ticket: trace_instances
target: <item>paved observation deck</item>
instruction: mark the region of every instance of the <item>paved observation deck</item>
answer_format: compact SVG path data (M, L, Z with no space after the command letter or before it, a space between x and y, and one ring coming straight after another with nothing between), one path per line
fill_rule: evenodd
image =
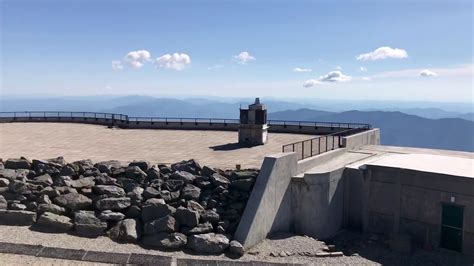
M281 152L282 145L292 142L305 140L309 136L303 134L269 133L269 140L267 144L248 148L237 146L237 132L231 131L189 130L119 129L98 125L66 123L58 123L30 122L28 123L0 123L0 158L4 159L23 156L31 158L45 159L60 156L64 156L67 161L71 161L89 158L95 161L113 160L126 161L144 159L158 163L172 163L186 159L196 158L200 163L214 167L233 168L237 164L241 164L243 168L260 167L264 157L269 154Z

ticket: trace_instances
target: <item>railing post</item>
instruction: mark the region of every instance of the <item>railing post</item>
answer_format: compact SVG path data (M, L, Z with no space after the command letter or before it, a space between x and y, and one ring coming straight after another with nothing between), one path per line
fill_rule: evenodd
M327 152L328 144L328 138L326 135L325 140L325 152Z
M321 137L319 137L318 140L318 154L320 154L321 150Z
M302 159L304 159L304 144L305 144L303 140L302 142Z
M310 156L313 156L313 139L311 139L310 142Z

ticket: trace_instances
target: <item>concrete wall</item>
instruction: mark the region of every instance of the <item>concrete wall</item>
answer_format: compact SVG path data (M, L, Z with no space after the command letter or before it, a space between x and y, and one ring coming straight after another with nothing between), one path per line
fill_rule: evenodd
M270 233L274 231L289 231L291 215L291 211L290 198L288 194L291 177L295 175L297 170L297 161L295 153L281 153L265 157L259 174L237 229L233 237L243 244L244 248L248 249L262 240Z
M303 178L294 178L291 185L292 195L291 205L293 221L292 220L293 231L298 234L302 234L312 236L322 240L330 237L340 230L343 220L343 184L344 180L342 179L343 167L329 172L317 174L305 174Z
M349 150L351 149L355 149L365 145L380 145L380 129L376 128L374 129L373 129L356 134L348 136L343 137L342 140L342 146Z
M354 225L359 227L362 220L362 228L367 231L389 234L394 233L405 233L411 235L414 241L425 245L428 244L434 247L439 247L441 223L442 203L450 204L451 197L455 197L455 204L464 206L464 218L463 249L464 253L474 254L474 179L447 175L387 167L369 166L363 173L357 174L352 173L347 176L353 184L360 183L352 188L348 196L351 203L349 207L355 209L344 216L348 226ZM361 207L361 215L356 214Z

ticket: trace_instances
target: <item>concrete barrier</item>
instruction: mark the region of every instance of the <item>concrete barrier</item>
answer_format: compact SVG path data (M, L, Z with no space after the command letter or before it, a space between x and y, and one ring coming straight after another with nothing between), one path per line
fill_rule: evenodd
M343 137L342 140L342 146L349 150L358 148L365 145L380 145L380 129L376 128L370 130L359 133L352 135Z
M290 197L288 188L292 177L297 173L297 158L295 153L281 153L265 157L259 174L237 229L233 237L240 242L247 249L261 241L272 231L288 231L291 219L291 207L289 201Z

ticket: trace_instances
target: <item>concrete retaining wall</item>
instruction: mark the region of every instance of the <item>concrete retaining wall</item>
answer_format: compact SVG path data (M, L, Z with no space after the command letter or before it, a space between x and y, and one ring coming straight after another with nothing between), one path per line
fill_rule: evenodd
M348 136L343 137L342 140L342 146L349 150L351 149L355 149L365 145L380 145L380 129L376 128L374 129L373 129L356 134Z
M297 168L297 159L295 153L281 153L265 157L260 172L248 201L246 207L234 236L234 238L240 242L247 249L258 243L265 238L270 233L274 231L289 231L291 219L291 208L288 188L292 177L296 174Z

